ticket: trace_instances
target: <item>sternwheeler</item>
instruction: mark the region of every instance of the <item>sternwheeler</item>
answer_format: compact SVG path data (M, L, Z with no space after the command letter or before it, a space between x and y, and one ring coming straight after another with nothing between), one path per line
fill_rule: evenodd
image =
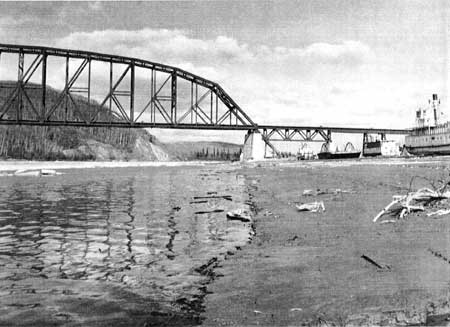
M428 105L426 109L419 108L416 112L416 125L412 130L410 134L405 137L405 147L408 152L415 155L450 155L450 122L442 122L443 114L440 109L440 100L436 94L432 94L432 99L428 101Z

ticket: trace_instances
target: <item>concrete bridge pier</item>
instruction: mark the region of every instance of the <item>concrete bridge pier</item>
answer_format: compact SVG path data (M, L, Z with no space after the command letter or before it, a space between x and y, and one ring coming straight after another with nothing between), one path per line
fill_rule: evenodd
M253 130L249 130L245 137L241 161L258 160L262 160L273 154L271 148L267 149L267 145L262 137L262 133Z

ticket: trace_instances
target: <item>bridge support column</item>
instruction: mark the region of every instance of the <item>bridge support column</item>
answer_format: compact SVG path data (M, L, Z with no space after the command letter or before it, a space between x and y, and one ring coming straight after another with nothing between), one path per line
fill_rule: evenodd
M262 134L251 130L245 136L244 146L243 148L241 161L255 160L261 160L265 159L266 155L266 144L262 138Z

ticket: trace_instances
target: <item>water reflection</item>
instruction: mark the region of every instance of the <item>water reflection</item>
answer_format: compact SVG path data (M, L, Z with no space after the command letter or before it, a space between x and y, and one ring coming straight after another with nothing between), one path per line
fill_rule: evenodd
M229 249L245 243L249 236L249 225L227 220L224 212L195 215L194 211L219 209L225 211L241 207L248 200L243 178L218 169L180 168L134 168L128 169L94 170L73 170L64 175L51 178L14 177L2 179L0 187L0 264L3 268L0 273L0 295L31 292L51 292L51 289L39 289L39 285L34 282L29 285L22 283L20 287L9 281L24 281L31 278L51 280L90 280L104 282L108 285L120 285L137 294L163 302L170 302L180 298L198 297L199 289L206 277L198 273L195 269L214 257L219 257ZM224 194L225 190L234 200L212 199L199 203L191 203L193 196L215 193ZM7 306L11 304L4 297L0 303ZM59 295L53 292L52 296L56 302ZM71 292L83 293L76 289Z

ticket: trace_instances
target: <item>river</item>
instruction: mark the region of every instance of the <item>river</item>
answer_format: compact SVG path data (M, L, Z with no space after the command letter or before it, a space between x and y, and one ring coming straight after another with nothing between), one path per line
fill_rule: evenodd
M0 190L0 305L0 325L19 325L148 326L165 323L189 325L201 322L204 298L209 283L216 277L212 268L248 242L252 235L252 225L226 219L226 211L250 207L246 180L235 168L225 165L202 166L150 167L87 169L66 169L62 175L49 177L1 177Z

